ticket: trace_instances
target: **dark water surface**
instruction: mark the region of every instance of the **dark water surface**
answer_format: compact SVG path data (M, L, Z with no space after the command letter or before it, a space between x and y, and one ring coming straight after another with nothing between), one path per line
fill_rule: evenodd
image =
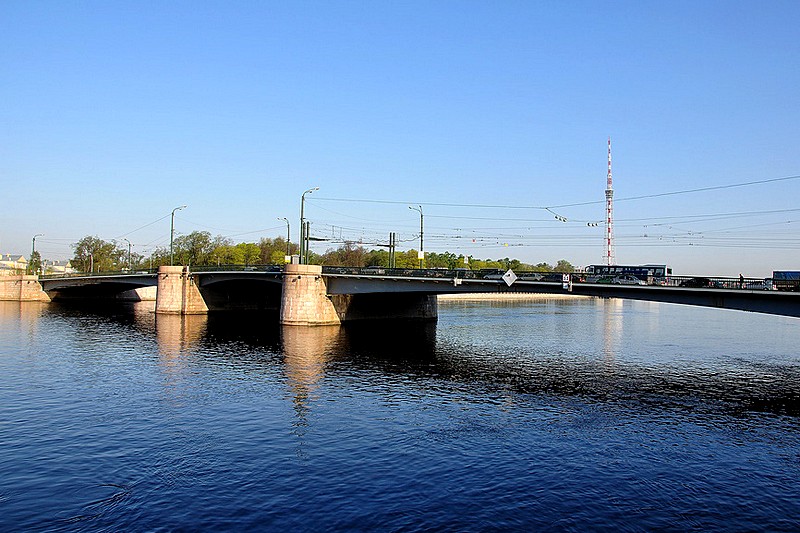
M661 304L586 299L496 303L442 302L438 324L369 324L356 327L278 328L275 316L231 315L190 317L154 316L148 304L89 311L53 305L0 302L0 531L147 531L236 530L323 531L655 531L800 531L800 319Z

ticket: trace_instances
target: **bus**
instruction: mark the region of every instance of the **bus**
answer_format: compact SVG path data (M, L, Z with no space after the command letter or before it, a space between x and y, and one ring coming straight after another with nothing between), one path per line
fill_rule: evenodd
M772 285L774 289L781 291L791 291L796 292L800 291L800 271L773 271L772 278Z
M625 274L632 275L642 280L649 285L667 285L672 274L672 268L663 264L647 264L645 265L590 265L585 268L586 277L586 281L595 283L603 279Z

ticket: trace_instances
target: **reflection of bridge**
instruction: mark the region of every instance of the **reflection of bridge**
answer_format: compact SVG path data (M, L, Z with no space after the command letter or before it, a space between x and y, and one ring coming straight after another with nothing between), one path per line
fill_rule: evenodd
M760 290L570 283L568 288L561 282L526 279L522 276L509 285L504 279L489 279L469 271L457 270L410 270L358 269L304 265L287 265L285 270L267 269L191 271L184 267L161 267L157 273L117 274L47 278L39 280L43 289L54 301L78 298L114 298L119 293L140 287L157 286L156 312L160 313L193 314L226 309L279 310L283 324L328 324L364 318L414 318L435 319L437 315L436 295L467 293L569 293L575 295L631 299L724 308L800 317L800 294Z

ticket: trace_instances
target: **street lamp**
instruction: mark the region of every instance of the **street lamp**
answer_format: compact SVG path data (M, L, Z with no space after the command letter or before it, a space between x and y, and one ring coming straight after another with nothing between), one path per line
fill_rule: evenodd
M424 254L423 241L423 215L422 206L420 205L417 207L410 206L408 208L419 212L420 216L420 248L418 257L419 259L419 268L422 269L423 265Z
M174 221L175 211L180 210L188 206L184 205L183 206L177 207L172 210L171 217L170 243L170 265L173 266L173 250L174 228Z
M300 264L306 264L308 260L307 240L308 236L305 234L304 207L305 195L313 192L319 190L319 187L315 187L305 191L301 196L300 226Z
M287 244L286 242L287 249L286 253L287 261L289 260L290 252L290 223L287 217L277 217L278 220L283 220L286 222L287 228Z
M35 242L36 238L40 236L44 236L44 234L37 234L33 236L32 241L32 250L30 259L33 260L33 257L35 253ZM32 275L33 274L35 273L32 267L30 267L30 261L29 263L29 267Z
M131 245L130 241L126 238L122 239L128 243L128 262L127 260L128 266L128 268L129 274L132 269L131 264Z

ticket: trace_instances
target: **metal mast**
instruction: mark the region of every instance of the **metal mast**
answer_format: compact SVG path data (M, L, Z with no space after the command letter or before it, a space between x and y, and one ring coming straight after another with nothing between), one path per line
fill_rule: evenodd
M611 143L610 137L608 139L608 159L607 182L607 187L605 191L606 203L606 255L605 260L607 265L613 265L615 262L613 236L613 201L612 170Z

